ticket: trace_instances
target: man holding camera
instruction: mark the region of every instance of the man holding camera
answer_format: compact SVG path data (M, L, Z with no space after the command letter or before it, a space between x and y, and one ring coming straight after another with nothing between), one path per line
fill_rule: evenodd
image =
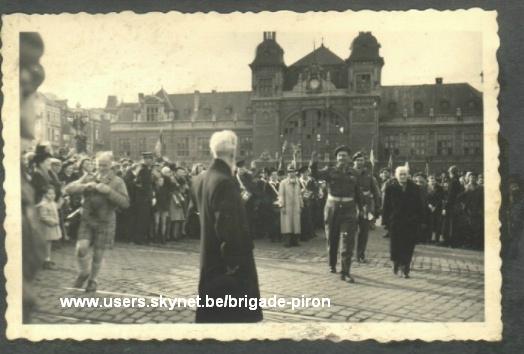
M116 228L116 208L125 209L129 207L129 198L125 184L121 178L115 175L111 167L113 158L111 152L102 152L97 157L97 175L88 174L67 186L65 190L67 194L83 194L82 214L76 247L76 253L79 270L79 274L74 284L74 288L82 288L87 280L86 292L94 292L97 288L97 278L106 249L112 247L114 240ZM91 261L88 254L91 244L93 248L93 255Z

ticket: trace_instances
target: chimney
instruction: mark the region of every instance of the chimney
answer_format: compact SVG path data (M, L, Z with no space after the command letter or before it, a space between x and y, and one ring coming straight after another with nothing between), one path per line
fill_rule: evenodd
M443 82L443 78L441 77L437 77L436 79L435 77L435 82L437 85L441 85Z
M200 93L198 90L195 90L194 93L194 106L193 108L195 112L198 112L199 109Z
M138 97L139 95L139 102L142 102L144 98L144 94L143 93L139 93Z
M268 39L268 32L265 32L264 30L263 35L263 39L264 41Z
M272 39L276 41L276 32L272 32Z

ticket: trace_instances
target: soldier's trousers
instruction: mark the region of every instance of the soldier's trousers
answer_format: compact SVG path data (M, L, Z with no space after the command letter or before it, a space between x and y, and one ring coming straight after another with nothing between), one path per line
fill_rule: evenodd
M358 225L355 202L339 202L327 201L324 211L325 225L325 232L326 236L330 267L335 267L337 263L337 258L340 242L340 255L341 259L342 273L349 274L351 265L351 260L355 245L355 236Z
M358 217L358 230L357 253L357 259L364 259L368 241L370 225L370 221L366 217L362 215Z

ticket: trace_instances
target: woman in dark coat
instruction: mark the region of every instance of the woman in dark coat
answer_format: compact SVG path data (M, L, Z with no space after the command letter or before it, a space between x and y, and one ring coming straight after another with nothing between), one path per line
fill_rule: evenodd
M423 221L424 215L424 206L419 188L415 183L408 179L408 171L406 167L398 167L395 174L396 180L392 182L386 187L384 201L383 216L390 235L390 252L393 263L393 271L397 275L400 267L405 278L409 278L410 266L415 246L417 239L418 231Z
M440 238L442 231L442 212L444 196L444 191L442 187L438 184L434 175L430 175L428 178L427 195L427 202L430 210L429 219L429 229L431 233L431 239L436 243L440 243Z

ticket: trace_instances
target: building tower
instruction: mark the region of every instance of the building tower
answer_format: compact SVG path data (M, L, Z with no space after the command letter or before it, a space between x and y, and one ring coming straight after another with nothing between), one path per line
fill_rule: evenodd
M255 58L250 65L252 73L252 96L251 103L253 111L253 151L256 158L261 157L268 158L268 156L274 157L274 152L280 150L278 147L280 143L279 134L280 119L279 114L279 100L282 96L286 66L284 62L284 51L276 41L276 32L263 32L263 41L257 46L256 51Z
M381 71L384 64L384 60L379 54L380 45L375 37L369 32L360 32L358 36L353 40L351 47L351 53L349 57L346 61L348 70L348 80L350 131L350 144L353 150L364 150L367 154L373 148L375 156L377 157L379 112L381 83Z

